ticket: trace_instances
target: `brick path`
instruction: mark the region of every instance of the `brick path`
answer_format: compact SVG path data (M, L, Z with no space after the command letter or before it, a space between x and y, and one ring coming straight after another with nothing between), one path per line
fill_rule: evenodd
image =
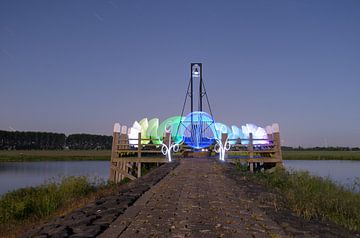
M156 184L178 165L178 162L166 164L152 170L144 176L130 183L118 186L118 191L114 192L114 194L97 199L96 201L88 204L84 207L75 210L67 215L59 217L44 224L35 225L32 229L21 235L19 237L45 238L48 237L95 237L107 229L112 222L134 204L142 195Z
M269 218L237 184L234 180L225 175L225 168L220 163L206 159L183 159L180 165L150 190L142 196L139 200L114 222L110 226L100 237L283 237L287 236L283 228Z
M119 186L118 190L115 194L101 198L64 216L57 218L42 225L37 226L19 237L101 237L105 238L120 237L360 237L351 233L345 229L332 223L314 220L308 221L296 216L280 202L279 204L274 203L274 197L280 196L260 185L248 180L230 164L208 159L197 159L182 159L179 166L178 162L166 164L154 169L144 176L128 184Z

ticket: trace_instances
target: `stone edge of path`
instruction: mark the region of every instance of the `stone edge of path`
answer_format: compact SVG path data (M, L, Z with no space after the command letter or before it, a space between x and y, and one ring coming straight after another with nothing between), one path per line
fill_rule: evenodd
M117 219L117 217L124 213L127 208L133 205L136 200L173 170L180 163L176 161L171 163L167 163L159 167L152 170L147 174L136 180L124 185L119 186L119 190L115 194L100 198L82 208L77 209L70 213L64 216L56 218L42 225L35 227L24 234L20 235L20 237L94 237L99 235L106 230L113 221Z

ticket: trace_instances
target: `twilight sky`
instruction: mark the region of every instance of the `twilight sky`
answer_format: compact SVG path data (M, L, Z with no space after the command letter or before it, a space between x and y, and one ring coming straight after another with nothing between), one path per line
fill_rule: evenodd
M162 120L167 117L180 114L189 78L189 64L194 61L203 62L205 83L216 121L239 126L249 122L262 126L279 122L283 144L294 146L322 146L326 145L360 146L360 0L333 1L329 0L235 1L172 1L124 0L100 1L78 0L58 1L36 0L30 1L0 0L0 130L9 129L53 132L111 134L114 121L130 126L135 119L158 117Z

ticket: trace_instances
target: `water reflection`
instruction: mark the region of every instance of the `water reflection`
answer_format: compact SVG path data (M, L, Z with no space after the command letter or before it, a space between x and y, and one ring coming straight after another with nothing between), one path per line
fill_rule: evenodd
M42 184L46 181L54 178L58 180L61 176L87 176L91 178L97 177L102 179L107 180L109 176L109 161L42 161L40 162L0 162L0 195L1 195L9 191L28 186L34 186Z
M80 176L84 175L92 178L96 177L107 180L109 176L109 161L42 161L38 162L0 162L0 195L12 190L29 186L34 186L42 184L49 179L56 178L58 179L62 176ZM353 184L356 177L360 177L360 161L343 161L333 160L329 161L321 160L316 161L294 160L283 161L286 168L298 170L306 170L315 175L327 177L340 184L351 186Z
M360 177L360 161L338 160L285 160L284 163L285 167L289 169L300 170L305 170L310 172L311 174L323 177L328 177L335 182L339 184L344 185L348 187L354 184L356 177ZM358 186L357 190L360 191L359 188Z

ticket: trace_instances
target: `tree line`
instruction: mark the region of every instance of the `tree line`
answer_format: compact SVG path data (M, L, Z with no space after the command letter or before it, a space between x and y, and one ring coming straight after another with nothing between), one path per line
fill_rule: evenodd
M76 150L111 149L112 143L112 136L97 135L87 134L72 134L67 136L63 133L39 132L4 131L0 130L0 150L53 150L72 149Z

